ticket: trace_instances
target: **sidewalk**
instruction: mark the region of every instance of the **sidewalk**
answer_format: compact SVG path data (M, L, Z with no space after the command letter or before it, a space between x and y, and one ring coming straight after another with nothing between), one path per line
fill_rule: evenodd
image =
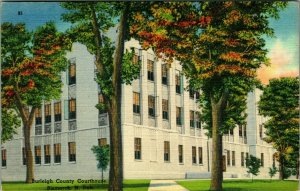
M148 189L148 191L188 191L188 190L176 183L175 180L151 180L150 185Z

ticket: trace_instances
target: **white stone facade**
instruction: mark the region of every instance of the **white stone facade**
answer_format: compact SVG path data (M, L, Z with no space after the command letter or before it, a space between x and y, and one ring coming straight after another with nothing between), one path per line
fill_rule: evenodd
M123 85L122 110L122 123L124 174L124 179L161 179L206 178L210 177L211 163L211 140L206 137L204 128L197 128L197 121L190 122L190 111L199 111L196 95L191 99L189 92L183 89L187 86L187 81L184 77L180 77L180 94L176 92L176 74L180 73L182 67L176 62L167 67L167 81L166 85L162 83L162 75L161 68L163 63L155 57L151 50L138 50L141 48L137 41L132 40L125 45L127 49L134 47L142 62L142 66L139 79L133 81L131 85ZM34 164L35 179L79 179L100 179L100 172L96 167L95 157L91 150L92 145L98 145L98 139L105 138L109 144L109 132L106 118L104 113L99 117L98 111L95 106L98 102L98 87L94 79L95 77L94 58L88 52L85 46L75 43L72 50L67 56L70 60L76 64L76 83L70 86L68 82L68 71L62 75L63 85L61 99L51 102L51 123L45 125L45 116L44 105L42 109L42 122L41 126L42 132L36 134L35 130L37 125L33 124L31 142L33 155L35 159L35 146L41 146L41 164ZM264 178L268 177L268 169L272 166L274 149L262 140L260 134L260 127L265 119L258 115L257 104L260 92L256 90L248 95L247 112L247 127L240 132L238 127L234 129L233 135L224 136L224 154L226 161L226 170L223 177L232 177L247 178L246 165L242 166L242 151L245 159L247 153L254 155L261 159L261 152L264 158L264 165L261 169L259 177ZM24 180L26 175L26 167L23 163L22 150L24 144L21 127L19 133L14 139L4 144L1 148L6 150L6 166L2 167L2 180L7 181ZM76 119L68 119L68 104L70 99L76 99ZM76 142L76 161L69 162L69 142ZM61 159L60 163L54 163L54 146L57 142L61 144ZM61 121L55 123L54 103L61 101ZM139 113L133 112L133 92L139 93ZM149 117L148 99L149 95L154 97L154 115ZM148 79L147 59L153 61L153 81ZM51 159L49 164L45 164L45 147L49 143ZM168 100L168 119L163 119L163 100ZM140 151L135 156L135 138L139 138ZM181 125L177 125L178 110L176 106L181 108ZM182 147L182 157L179 157L179 147ZM202 150L202 160L199 156L200 146ZM45 130L46 126L51 128L51 133ZM228 151L230 155L230 161L227 156ZM195 127L190 127L191 123ZM164 145L169 143L169 147ZM234 161L232 151L234 151Z

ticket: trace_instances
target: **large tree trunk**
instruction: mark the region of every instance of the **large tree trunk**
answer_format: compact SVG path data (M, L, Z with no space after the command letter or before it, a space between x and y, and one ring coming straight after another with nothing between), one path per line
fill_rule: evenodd
M279 153L279 180L284 180L284 161L283 157L281 153Z
M110 143L110 169L109 176L110 174L109 183L109 191L119 191L123 190L123 173L122 138L121 108L122 88L122 63L124 51L125 36L127 25L127 18L128 10L127 12L128 1L121 15L120 21L118 38L116 50L114 55L112 83L113 89L110 112Z
M212 99L211 98L212 116L212 161L211 179L210 190L215 191L221 191L222 189L223 175L223 167L222 169L223 162L222 155L223 151L222 136L220 133L220 127L222 123L222 113L225 108L226 99L225 97L227 96L222 96L218 102L216 102Z
M26 163L26 183L33 183L34 177L34 172L33 157L31 148L30 135L31 125L27 125L29 124L25 125L24 126L24 133L25 145Z

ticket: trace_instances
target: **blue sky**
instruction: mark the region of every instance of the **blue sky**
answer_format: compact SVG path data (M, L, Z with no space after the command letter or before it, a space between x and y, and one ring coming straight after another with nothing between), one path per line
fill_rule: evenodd
M270 23L271 27L275 29L275 38L266 38L267 42L266 47L270 50L268 55L271 61L271 66L261 68L258 73L259 78L266 84L269 78L291 75L298 75L299 71L299 2L289 2L288 7L280 13L280 19L276 20L272 19ZM60 4L56 2L2 2L1 22L14 22L12 23L24 22L29 30L33 30L44 23L51 20L55 22L59 30L64 31L71 25L60 20L60 15L66 11L58 5ZM23 15L18 15L18 11L22 11Z

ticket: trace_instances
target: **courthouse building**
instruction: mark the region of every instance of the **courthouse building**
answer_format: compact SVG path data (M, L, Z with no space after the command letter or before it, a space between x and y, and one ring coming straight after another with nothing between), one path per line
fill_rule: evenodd
M200 121L199 112L199 93L185 90L188 82L181 72L181 66L178 61L169 66L157 59L151 50L142 50L137 41L133 40L126 43L126 49L135 48L135 60L140 60L142 64L140 78L133 81L131 85L122 85L123 92L122 101L122 123L124 174L124 179L161 179L206 178L210 177L212 162L212 140L206 136L206 131ZM61 99L43 103L42 107L36 112L33 126L31 139L34 162L35 179L79 179L100 179L100 172L97 168L95 156L91 150L93 145L109 143L109 133L107 113L100 113L95 106L101 99L101 94L95 79L94 57L88 52L86 46L74 42L72 51L67 54L70 63L67 71L63 73L62 78L63 83ZM258 177L263 178L268 177L268 170L275 161L273 157L275 150L268 144L262 140L265 135L263 125L265 119L258 114L257 105L260 92L256 90L248 94L247 105L247 124L243 126L238 126L223 137L223 163L224 177L231 177L244 178L248 177L245 160L248 155L253 155L261 159L261 169ZM24 180L26 176L26 161L24 150L24 139L21 126L13 140L9 141L2 145L2 177L3 181Z

